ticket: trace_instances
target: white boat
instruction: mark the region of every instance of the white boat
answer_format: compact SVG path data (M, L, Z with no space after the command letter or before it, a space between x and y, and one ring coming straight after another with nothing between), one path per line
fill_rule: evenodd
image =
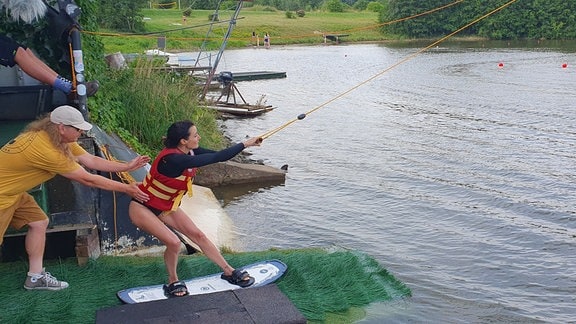
M163 57L167 58L166 65L173 66L178 66L179 64L179 59L177 54L170 53L166 52L156 49L152 50L148 50L144 52L148 56L159 57Z

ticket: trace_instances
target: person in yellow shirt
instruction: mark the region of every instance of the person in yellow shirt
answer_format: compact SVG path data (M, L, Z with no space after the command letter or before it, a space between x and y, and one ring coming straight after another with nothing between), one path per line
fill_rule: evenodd
M86 171L82 166L95 170L107 172L118 172L135 170L147 164L151 159L146 156L139 156L126 163L107 160L88 153L76 142L82 133L91 129L92 125L85 121L80 111L71 106L64 105L56 108L47 116L29 124L23 132L0 149L0 245L9 226L19 230L27 225L28 229L26 234L25 245L29 261L29 269L24 288L33 289L59 290L68 287L68 283L57 279L44 269L43 262L47 228L49 220L45 213L34 199L27 191L52 178L57 174L91 187L114 191L123 192L140 201L147 201L149 196L139 189L137 183L127 184L109 179Z

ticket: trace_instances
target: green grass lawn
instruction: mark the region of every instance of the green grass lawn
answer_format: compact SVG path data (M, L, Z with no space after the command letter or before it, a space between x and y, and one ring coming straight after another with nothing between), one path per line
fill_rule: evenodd
M122 305L115 295L118 291L126 288L166 283L166 273L162 257L103 256L83 267L78 266L74 258L61 261L54 260L46 262L47 270L58 278L70 282L70 287L61 291L27 291L22 286L26 276L27 264L23 262L0 263L0 323L93 323L98 309ZM351 251L328 251L320 249L304 249L300 250L273 250L258 252L225 254L225 258L236 267L264 260L278 259L287 264L288 269L285 275L276 282L278 287L310 322L351 323L364 317L363 308L371 303L398 301L411 295L410 289L391 274L372 258L362 253ZM180 256L178 270L181 278L186 279L220 272L219 268L202 255Z
M241 9L239 18L227 45L228 48L239 48L249 46L252 40L252 32L256 32L260 37L262 45L265 32L270 33L272 45L301 44L321 44L323 40L322 33L329 33L348 34L344 41L354 42L377 41L384 40L384 35L379 32L380 27L377 21L377 13L365 11L361 12L354 11L341 13L317 12L307 12L304 17L287 18L285 12L256 10L252 8ZM181 10L172 9L162 10L158 9L146 9L142 11L145 18L147 33L154 32L162 32L158 34L138 35L115 34L102 37L106 53L120 52L125 53L136 53L157 47L157 40L159 36L166 36L166 51L172 51L185 50L194 51L199 49L207 34L210 27L209 15L214 13L210 10L193 10L191 16L187 18L184 24ZM233 11L220 10L220 23L212 26L212 48L218 48L228 28L228 20L232 17Z

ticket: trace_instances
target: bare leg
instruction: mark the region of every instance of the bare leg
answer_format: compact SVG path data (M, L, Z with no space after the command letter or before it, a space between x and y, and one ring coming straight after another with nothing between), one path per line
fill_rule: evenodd
M178 257L181 247L181 243L178 237L155 215L146 207L136 202L131 202L129 206L129 215L134 225L159 239L166 247L164 254L164 259L168 276L169 284L178 281L177 268Z
M34 222L28 224L29 228L25 239L25 247L28 255L29 261L29 272L38 274L43 271L43 257L45 248L46 236L46 229L48 225L48 219Z
M205 255L222 269L225 275L230 276L234 270L234 268L230 266L221 254L219 250L197 226L192 221L185 213L182 209L178 208L177 210L167 215L162 217L162 221L183 234L197 244Z
M34 78L46 84L53 85L55 81L58 76L58 74L50 68L42 61L34 55L32 51L29 49L24 50L22 47L19 47L15 57L15 61L22 70Z

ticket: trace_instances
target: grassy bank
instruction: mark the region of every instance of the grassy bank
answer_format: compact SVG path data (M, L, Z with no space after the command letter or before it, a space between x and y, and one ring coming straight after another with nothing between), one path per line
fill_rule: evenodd
M272 45L300 44L321 44L323 40L322 33L349 34L343 40L351 42L381 41L385 38L379 31L377 19L377 13L365 11L359 12L354 11L341 13L317 12L306 12L304 17L287 18L286 13L281 11L266 11L259 8L246 8L241 10L237 23L227 45L228 48L238 48L250 46L252 41L252 32L256 32L260 37L261 45L265 33L270 33ZM182 11L174 9L165 10L153 9L144 9L143 13L145 17L147 33L159 32L158 34L138 35L115 34L102 37L106 53L120 52L125 53L140 53L148 49L157 48L157 40L160 35L166 36L166 51L177 51L181 50L194 51L200 48L210 27L209 15L213 14L213 10L193 10L190 17L183 21ZM210 48L214 49L219 47L228 28L228 20L231 18L233 11L220 11L220 23L213 26L211 35L215 38L209 43Z
M103 76L96 104L90 105L91 119L107 131L118 135L133 149L139 153L154 157L163 147L162 139L170 125L175 121L190 119L196 124L202 135L201 146L213 149L220 149L226 146L226 141L217 123L217 115L215 111L204 108L199 104L199 89L194 78L184 75L178 76L155 70L156 62L151 62L144 59L135 61L130 68L117 71L110 70Z
M90 262L88 266L82 267L77 266L74 259L47 262L47 269L56 276L70 283L70 287L61 291L27 291L22 287L27 269L26 262L0 263L0 301L2 308L0 315L0 323L93 323L98 309L121 305L115 294L120 290L131 287L165 283L166 275L162 257L119 257L106 256ZM288 265L288 271L277 283L278 287L294 304L310 322L351 323L364 317L363 307L371 303L400 300L411 295L410 289L391 275L373 259L363 254L349 251L328 251L317 249L269 251L224 255L231 264L239 266L269 259L279 259ZM191 278L219 272L217 267L202 255L194 256L180 256L179 270L181 278Z

